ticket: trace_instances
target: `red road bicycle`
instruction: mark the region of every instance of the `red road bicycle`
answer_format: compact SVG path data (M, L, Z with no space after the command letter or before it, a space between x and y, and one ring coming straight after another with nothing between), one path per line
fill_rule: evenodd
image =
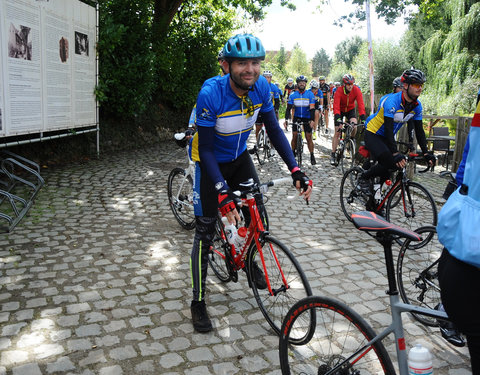
M238 271L243 269L247 275L248 283L253 292L257 303L265 318L276 334L280 334L280 328L284 317L291 306L304 297L312 295L312 290L306 277L298 262L288 248L265 230L256 202L255 195L266 193L270 187L286 181L291 182L291 178L282 178L262 184L257 184L251 179L241 185L240 196L243 206L248 208L251 218L247 231L245 243L238 249L227 242L221 217L217 221L214 242L208 257L210 266L221 282L238 281ZM267 289L260 289L256 286L254 269L256 263L263 272L267 286ZM306 337L293 337L292 342L301 342Z

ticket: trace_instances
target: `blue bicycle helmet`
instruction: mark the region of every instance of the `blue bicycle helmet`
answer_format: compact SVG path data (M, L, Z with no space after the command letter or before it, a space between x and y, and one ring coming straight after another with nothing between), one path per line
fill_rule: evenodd
M225 59L229 60L238 59L258 59L265 60L265 50L261 41L257 38L250 34L237 34L237 35L229 39L226 43L224 47L224 55Z

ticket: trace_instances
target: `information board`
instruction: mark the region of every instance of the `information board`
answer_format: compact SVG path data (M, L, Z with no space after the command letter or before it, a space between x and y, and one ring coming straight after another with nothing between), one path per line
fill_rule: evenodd
M96 81L96 9L77 0L0 0L0 136L4 137L34 133L38 133L96 125L96 103L94 93Z

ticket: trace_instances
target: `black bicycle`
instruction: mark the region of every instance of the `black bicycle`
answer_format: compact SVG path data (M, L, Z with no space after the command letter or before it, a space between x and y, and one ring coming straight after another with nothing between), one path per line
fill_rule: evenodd
M337 131L341 133L340 141L335 152L336 165L340 165L344 174L348 169L352 168L354 163L356 150L355 142L352 136L353 131L358 125L354 123L344 122L337 122L340 126Z

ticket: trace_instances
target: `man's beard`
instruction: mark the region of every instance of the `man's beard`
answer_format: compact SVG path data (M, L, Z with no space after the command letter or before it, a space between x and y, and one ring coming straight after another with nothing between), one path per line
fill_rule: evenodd
M256 76L254 81L252 85L249 85L241 79L240 75L234 74L232 71L230 74L231 78L234 83L239 89L244 90L246 91L250 89L258 79L258 76Z

